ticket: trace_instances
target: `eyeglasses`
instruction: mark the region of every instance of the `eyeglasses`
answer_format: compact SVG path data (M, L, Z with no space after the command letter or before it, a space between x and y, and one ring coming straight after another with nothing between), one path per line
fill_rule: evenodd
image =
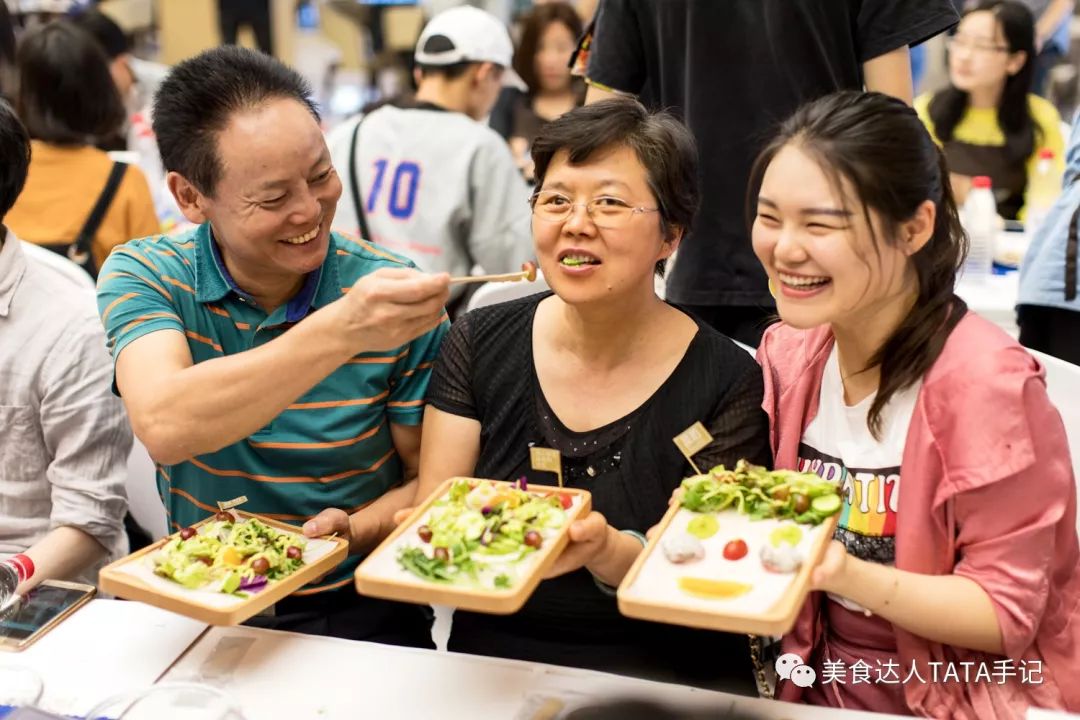
M950 51L959 50L968 50L980 53L986 53L1009 52L1009 46L994 44L987 41L957 35L947 39L947 47Z
M636 207L621 199L611 196L603 196L595 198L586 203L574 203L563 194L553 191L543 191L530 196L529 201L534 216L548 222L564 222L570 218L575 207L584 207L592 222L598 227L606 229L616 229L626 226L634 215L645 213L658 212L659 208Z

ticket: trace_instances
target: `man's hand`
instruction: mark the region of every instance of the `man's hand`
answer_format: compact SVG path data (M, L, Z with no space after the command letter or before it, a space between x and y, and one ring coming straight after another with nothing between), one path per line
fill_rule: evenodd
M333 534L348 541L351 554L358 538L354 538L352 523L349 514L342 509L330 508L324 510L311 519L304 523L302 530L305 537L310 538L325 536Z
M345 295L330 306L336 314L344 337L359 351L379 351L397 348L434 329L441 323L449 294L449 274L430 275L408 268L384 268L360 278Z

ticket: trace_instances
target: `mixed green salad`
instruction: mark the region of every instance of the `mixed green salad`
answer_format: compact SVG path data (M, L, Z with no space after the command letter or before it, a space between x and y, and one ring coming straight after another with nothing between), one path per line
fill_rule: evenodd
M402 568L427 581L446 584L469 585L491 589L512 588L518 579L517 569L522 561L543 547L567 521L567 509L573 507L574 499L569 493L543 494L528 491L526 480L522 478L512 485L496 484L490 481L460 480L453 483L447 496L434 503L425 521L400 549L397 558Z
M303 552L306 542L301 535L278 531L255 518L240 521L229 512L220 512L209 522L198 528L184 528L152 556L155 574L170 579L188 588L233 594L259 592L269 582L284 578L304 565Z
M817 525L838 512L842 504L837 485L814 474L785 470L770 471L740 459L733 471L721 465L712 469L709 473L688 478L683 481L682 506L694 512L711 513L733 508L753 519L791 519L799 523Z

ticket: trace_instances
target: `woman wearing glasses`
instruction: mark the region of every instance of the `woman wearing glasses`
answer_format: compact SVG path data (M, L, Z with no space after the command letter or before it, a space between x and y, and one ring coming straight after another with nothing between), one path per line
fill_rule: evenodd
M696 422L702 421L716 440L694 458L698 467L731 466L741 457L765 465L770 459L760 371L750 356L728 339L658 298L653 279L678 245L697 208L696 153L689 131L668 115L650 114L635 100L617 99L573 110L545 127L532 146L538 190L531 200L536 257L553 292L474 311L457 322L445 340L427 395L418 497L424 497L446 478L460 475L554 484L553 475L530 471L529 447L555 448L561 454L565 484L592 492L594 512L570 528L571 544L521 612L509 617L455 613L450 650L590 668L754 693L746 638L631 621L619 614L613 592L644 545L643 533L663 516L671 493L692 470L671 440Z
M1057 174L1061 173L1063 148L1059 114L1050 103L1031 93L1035 54L1035 27L1033 15L1024 4L1010 0L984 0L967 11L949 45L950 86L937 93L916 98L915 106L921 118L944 149L951 172L951 181L958 203L964 203L973 176L991 176L1000 215L1009 219L1021 218L1026 201L1027 181L1044 149L1053 151Z

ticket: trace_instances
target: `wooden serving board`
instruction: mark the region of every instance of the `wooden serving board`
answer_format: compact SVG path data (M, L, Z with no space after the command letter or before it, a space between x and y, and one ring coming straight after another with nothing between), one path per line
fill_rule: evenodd
M789 632L809 591L810 575L822 556L836 528L840 514L835 514L818 526L798 525L804 535L797 546L803 555L803 564L797 572L786 574L771 573L764 568L759 555L762 545L768 542L770 533L781 524L795 524L788 520L753 520L733 509L711 514L718 520L716 535L702 541L706 551L703 559L677 564L668 560L662 547L665 537L672 533L683 534L690 520L700 515L674 504L665 515L652 538L626 575L617 592L619 610L628 617L712 630L776 636ZM686 577L740 583L751 586L747 593L731 598L705 598L689 594L679 587L679 579ZM748 544L748 554L740 560L726 560L723 555L723 547L733 539L741 539Z
M282 579L268 583L262 590L245 598L212 591L188 589L172 580L154 574L150 557L177 534L174 534L104 567L99 574L100 590L124 599L140 601L208 624L228 626L240 624L268 607L330 571L344 560L348 552L347 541L336 537L307 539L304 554L305 564L294 573ZM236 510L232 512L242 520L253 517L278 530L301 536L300 529L295 526ZM192 527L197 528L212 521L211 517Z
M575 504L567 510L567 520L554 539L547 539L539 551L531 554L523 561L525 570L514 586L506 589L487 589L444 584L425 580L402 568L397 560L398 551L412 542L420 525L424 524L434 503L447 495L452 484L461 478L451 478L445 482L360 564L354 576L358 593L380 598L422 604L445 605L466 610L494 614L512 614L521 608L569 542L568 527L591 511L591 494L579 489L529 485L528 492L571 494ZM484 482L492 482L497 486L510 486L510 482L464 478Z

